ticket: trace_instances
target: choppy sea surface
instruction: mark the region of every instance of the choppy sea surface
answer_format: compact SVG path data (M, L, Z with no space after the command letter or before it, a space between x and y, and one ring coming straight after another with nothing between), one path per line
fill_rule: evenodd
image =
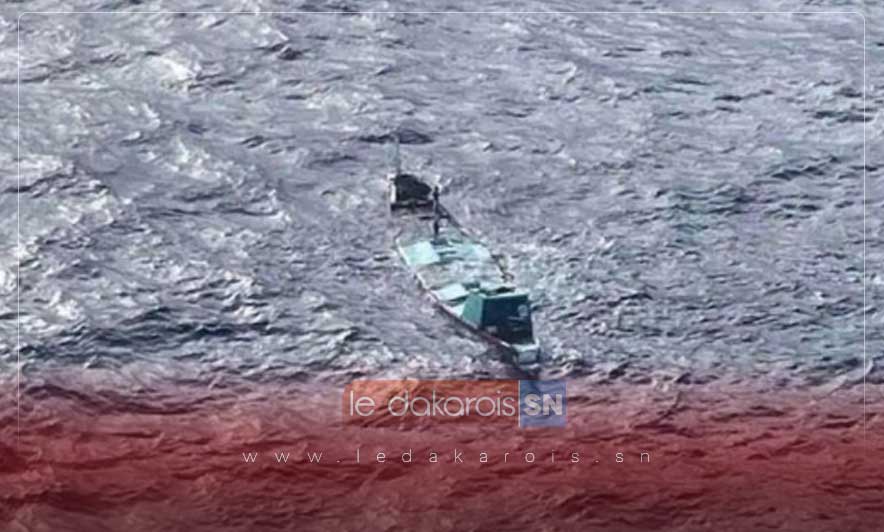
M199 416L234 396L260 398L263 390L322 384L333 390L355 378L510 378L519 374L494 352L432 308L392 250L395 228L384 201L385 141L398 133L406 169L443 182L445 206L506 260L517 281L533 291L536 333L547 355L543 377L568 379L576 390L615 389L618 397L658 396L669 405L681 392L777 398L781 392L817 400L764 405L784 422L757 437L775 440L802 433L856 436L876 424L882 400L882 261L880 121L883 35L874 26L884 8L837 2L748 2L727 8L744 11L851 11L858 13L774 14L661 14L665 9L706 10L708 5L655 2L597 3L591 10L631 10L632 14L549 13L589 9L582 2L522 2L517 9L544 13L365 13L427 9L416 2L229 2L239 14L129 13L183 8L160 2L81 2L76 9L118 12L94 14L17 14L64 9L48 1L0 7L0 164L0 363L5 449L13 448L14 431L60 424L39 404L64 404L85 417L111 411ZM52 501L8 494L1 514L21 530L50 530ZM833 397L846 398L837 423L820 414ZM433 10L468 9L475 6L433 4ZM493 2L480 9L506 12L508 4ZM194 4L193 10L222 11L222 5ZM759 412L734 408L737 420ZM660 442L672 425L658 425ZM82 469L106 466L96 459Z

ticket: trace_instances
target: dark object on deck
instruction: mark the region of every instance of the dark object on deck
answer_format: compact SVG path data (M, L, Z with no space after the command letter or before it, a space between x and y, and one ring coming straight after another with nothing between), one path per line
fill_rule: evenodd
M434 199L438 200L438 195L433 196L433 188L415 176L401 171L401 166L398 135L395 135L389 157L393 170L388 177L389 183L389 202L391 210L404 208L417 209L428 207L434 204Z
M400 173L392 177L390 189L390 209L430 207L433 203L432 194L432 188L418 179L418 178L410 174Z

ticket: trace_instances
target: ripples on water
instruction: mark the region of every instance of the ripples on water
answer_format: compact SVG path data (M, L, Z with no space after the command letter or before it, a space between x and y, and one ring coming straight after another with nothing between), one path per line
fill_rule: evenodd
M880 113L879 63L869 61L868 110L863 112L862 21L856 15L645 15L276 14L272 15L26 15L22 21L21 120L21 250L15 252L16 182L11 172L3 179L0 344L7 375L14 369L16 261L21 264L21 328L26 392L46 393L41 372L72 367L94 370L132 401L162 386L191 389L315 380L342 382L361 376L505 376L513 371L429 306L391 251L393 232L383 198L384 141L393 129L401 134L405 167L447 182L444 201L455 214L507 257L518 280L534 290L538 334L550 355L547 375L632 386L787 388L828 392L882 379L871 363L863 368L863 121ZM1 106L6 117L15 116L15 17L8 6L2 11ZM879 324L881 223L868 217L868 322ZM869 127L868 210L880 209L878 127ZM4 168L15 165L15 125L6 119L1 139ZM291 10L357 10L356 4L306 2ZM881 332L869 326L869 355L880 355ZM869 51L881 49L882 38L870 30ZM92 3L94 9L119 8L123 3Z
M22 321L26 356L32 365L181 365L205 381L237 374L263 380L319 375L345 378L359 374L465 374L505 371L474 338L465 337L426 304L390 252L391 236L382 198L385 134L399 128L407 166L448 182L445 199L453 211L508 257L520 280L537 291L539 332L558 365L593 374L612 364L625 367L622 378L643 381L659 374L702 380L771 376L800 384L860 373L862 289L862 70L859 21L856 16L467 15L113 15L71 16L27 15L22 36ZM3 201L8 222L14 220L14 180L8 178ZM3 287L11 297L16 277L9 253ZM6 80L13 79L13 49L6 48ZM14 243L14 225L5 224L6 242ZM9 158L15 136L6 135Z

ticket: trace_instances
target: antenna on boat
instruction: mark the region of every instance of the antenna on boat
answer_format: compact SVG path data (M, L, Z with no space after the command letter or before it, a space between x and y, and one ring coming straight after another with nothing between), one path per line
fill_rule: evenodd
M393 141L392 147L389 151L389 156L391 165L393 168L393 175L397 176L401 175L401 163L399 146L400 144L399 136L398 132L392 133Z

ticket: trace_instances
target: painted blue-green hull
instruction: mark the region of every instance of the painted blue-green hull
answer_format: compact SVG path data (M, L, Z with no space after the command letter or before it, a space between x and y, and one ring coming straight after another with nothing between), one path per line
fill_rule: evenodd
M505 349L518 367L528 370L535 369L539 361L540 348L533 335L508 341L496 336L496 326L481 326L481 320L475 318L476 310L470 308L472 294L480 294L484 297L497 299L504 298L518 303L525 300L517 309L530 325L530 306L526 292L513 286L509 275L489 249L456 222L447 212L438 236L434 237L432 226L432 216L428 216L426 210L415 209L396 213L400 226L400 232L396 239L397 250L406 266L412 271L423 289L443 311L488 341Z

